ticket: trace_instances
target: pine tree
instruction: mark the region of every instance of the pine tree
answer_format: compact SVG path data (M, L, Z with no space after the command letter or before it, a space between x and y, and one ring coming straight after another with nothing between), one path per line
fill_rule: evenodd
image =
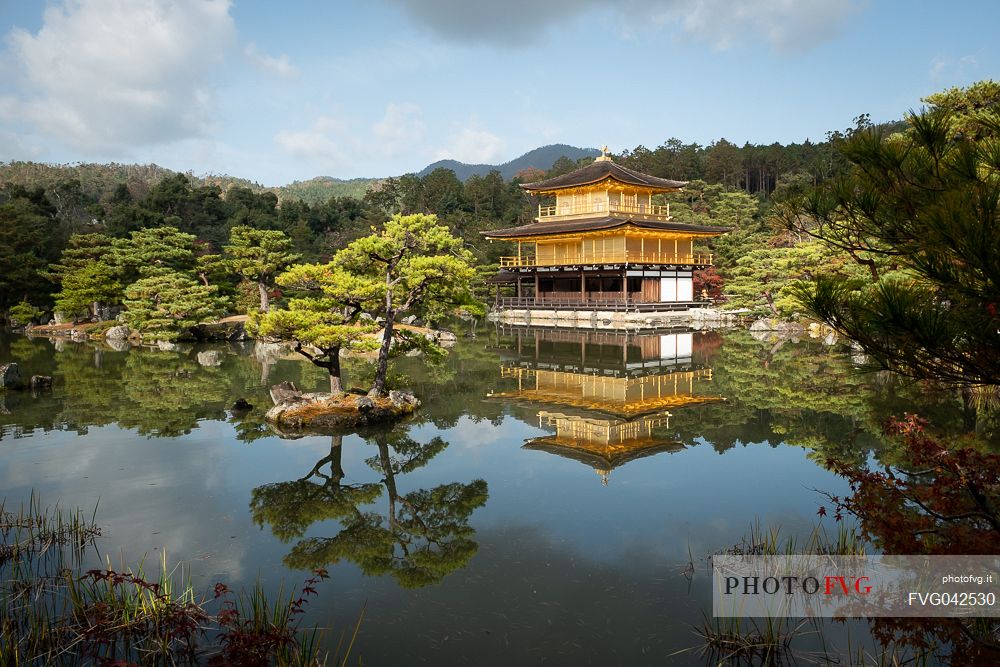
M962 123L969 135L956 135L955 117L946 109L935 109L909 117L907 133L890 135L880 128L861 129L843 143L841 150L854 166L848 175L799 203L800 213L838 231L839 243L853 243L854 250L893 264L897 271L872 283L824 278L800 294L805 304L817 316L857 342L881 366L912 376L975 384L1000 384L1000 176L1000 105L994 104Z
M372 338L375 328L357 323L364 306L357 279L330 264L306 264L294 266L276 278L279 285L296 291L300 296L289 301L288 310L276 310L256 315L249 321L248 328L254 335L294 341L295 350L314 364L329 371L331 393L343 392L340 361L340 349L361 351L374 349Z
M292 252L291 240L282 231L263 230L245 226L235 226L230 233L230 244L223 247L229 269L234 273L257 284L260 297L260 312L265 313L270 310L269 299L269 288L276 274L299 259L299 255Z
M464 248L462 240L456 237L432 215L417 214L406 216L396 215L376 233L353 242L335 256L333 263L353 278L353 296L365 311L385 319L372 395L385 396L389 353L394 336L407 338L409 344L423 344L422 340L394 330L397 320L407 314L413 314L431 322L459 310L482 313L482 306L474 298L471 287L475 274L471 253Z
M62 284L64 277L68 274L81 269L94 262L104 260L112 248L112 239L107 235L96 233L77 234L70 237L62 253L58 262L49 265L46 277L58 284Z
M96 261L71 270L62 276L62 289L56 296L55 307L57 311L73 317L89 314L97 319L101 304L115 304L120 302L123 295L122 285L119 281L117 270L102 261Z
M194 325L216 318L224 312L224 300L217 296L217 287L201 285L192 278L181 273L160 271L153 275L143 278L132 284L125 291L125 311L124 318L130 328L150 338L167 340L175 338Z
M179 231L176 227L168 226L135 231L126 239L116 239L113 243L109 263L121 271L126 281L130 282L136 278L170 274L174 272L192 273L196 265L196 236Z

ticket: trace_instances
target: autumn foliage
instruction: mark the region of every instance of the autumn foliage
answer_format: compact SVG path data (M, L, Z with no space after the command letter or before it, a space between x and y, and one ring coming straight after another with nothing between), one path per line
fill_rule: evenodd
M1000 514L997 510L1000 493L1000 455L982 452L967 446L949 448L929 433L927 422L916 415L906 414L902 419L890 418L885 427L886 434L900 439L905 464L887 465L878 470L848 465L832 460L827 464L849 480L852 496L845 498L832 496L835 517L839 520L848 514L858 518L861 535L886 554L943 555L986 555L1000 553ZM872 635L884 645L906 645L920 653L948 659L949 664L1000 664L1000 629L992 619L882 619L872 619ZM820 515L826 515L826 508L820 508Z

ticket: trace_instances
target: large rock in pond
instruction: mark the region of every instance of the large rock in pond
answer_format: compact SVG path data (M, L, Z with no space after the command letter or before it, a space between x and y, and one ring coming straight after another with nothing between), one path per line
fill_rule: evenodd
M302 396L302 392L290 381L285 381L271 387L270 392L271 399L275 405L297 401Z
M216 322L198 324L191 328L190 332L198 341L225 341L236 342L246 340L247 336L245 328L246 316L235 316Z
M53 378L50 376L32 375L30 379L30 386L32 390L36 390L51 389L53 384Z
M129 338L130 332L129 328L123 324L109 328L105 333L106 340L111 341L126 340Z
M266 413L265 418L283 433L295 432L332 433L389 424L411 415L420 404L419 399L405 392L391 392L390 397L375 397L346 393L337 394L321 393L299 394L290 383L283 383L272 388L272 399L283 398ZM281 385L291 385L290 389Z
M14 362L4 364L0 364L0 389L20 389L25 385L20 371L19 365Z

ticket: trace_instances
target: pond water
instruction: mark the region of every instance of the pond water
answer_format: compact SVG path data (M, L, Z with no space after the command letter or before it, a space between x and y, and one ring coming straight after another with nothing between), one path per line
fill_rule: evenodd
M262 421L271 384L290 379L306 391L328 386L323 372L273 344L127 349L9 335L0 337L0 361L15 359L28 373L54 376L51 392L0 392L0 482L8 507L39 493L42 502L97 510L103 530L98 546L116 562L134 563L166 551L170 562L186 566L200 591L220 580L235 588L261 581L269 591L297 586L315 566L331 572L309 609L307 622L330 628L331 643L365 611L354 654L368 664L703 664L696 652L675 653L699 645L691 627L712 613L707 556L738 543L755 523L805 537L818 525L822 493L844 494L847 485L823 465L830 458L864 461L880 454L879 424L887 415L917 409L940 425L964 432L978 425L949 394L932 395L857 369L845 345L757 341L746 332L658 332L640 335L533 329L501 329L463 324L458 343L439 366L411 357L396 362L394 383L412 388L425 403L416 419L388 432L332 436L278 437ZM346 385L366 383L369 364L348 360ZM254 405L249 414L231 410L240 397Z

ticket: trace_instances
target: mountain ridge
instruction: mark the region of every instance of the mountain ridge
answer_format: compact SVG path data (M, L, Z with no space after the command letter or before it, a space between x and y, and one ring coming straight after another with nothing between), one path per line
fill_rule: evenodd
M125 184L138 193L146 192L163 178L183 172L196 185L215 185L226 191L233 187L244 187L256 192L273 192L281 201L293 199L313 204L327 201L331 196L345 196L361 199L370 188L386 178L338 178L327 176L318 176L277 186L267 186L245 178L223 174L195 175L192 171L180 172L154 164L90 163L57 164L15 160L7 162L0 161L0 183L8 183L30 187L49 187L60 181L71 179L80 181L81 189L88 194L99 197L113 190L116 185ZM521 170L532 167L546 171L560 157L564 156L574 161L584 157L595 157L601 153L595 149L578 148L564 144L553 144L534 149L510 161L499 164L468 164L453 160L441 160L427 166L416 175L423 176L440 167L452 169L460 180L465 181L474 174L485 175L496 168L506 181L514 178Z
M450 159L440 160L425 167L415 175L422 177L439 168L451 169L462 182L474 175L484 176L493 170L498 170L505 180L511 180L521 171L531 167L545 171L549 170L555 161L564 156L573 161L586 157L597 157L601 152L595 148L581 148L564 144L551 144L536 148L508 162L497 164L472 164Z

